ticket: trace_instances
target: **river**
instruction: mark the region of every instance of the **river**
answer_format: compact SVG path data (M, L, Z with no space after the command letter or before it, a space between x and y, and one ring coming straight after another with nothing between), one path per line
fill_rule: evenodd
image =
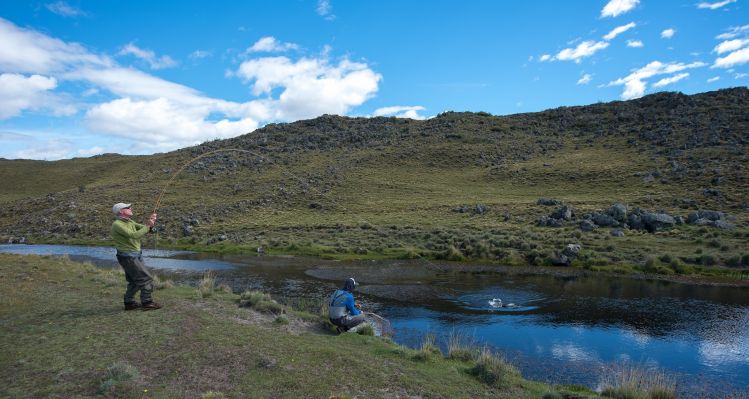
M219 282L228 284L237 292L249 288L266 290L276 297L307 298L310 302L321 301L347 277L354 276L361 285L357 297L364 307L389 319L395 332L394 341L416 348L426 334L433 334L443 350L451 333L457 334L503 353L527 378L554 383L576 383L596 388L607 369L623 364L646 368L657 368L676 379L678 392L684 397L717 397L734 394L742 395L749 390L749 288L722 287L599 275L491 273L484 268L467 268L421 261L390 261L338 262L304 257L237 255L226 256L163 250L145 250L146 264L178 281L194 282L203 270L210 269L217 271ZM73 259L90 261L102 267L117 267L113 248L54 245L0 245L0 251L23 254L68 255ZM496 308L488 303L495 298L517 306Z

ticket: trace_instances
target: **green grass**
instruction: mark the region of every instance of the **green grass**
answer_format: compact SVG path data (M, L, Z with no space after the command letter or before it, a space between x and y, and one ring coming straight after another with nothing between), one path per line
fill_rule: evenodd
M319 328L319 322L304 322L291 312L284 314L285 322L236 305L241 296L217 290L208 298L195 297L195 288L178 286L157 291L154 298L165 307L156 311L122 311L121 297L125 284L124 279L117 285L107 285L107 272L62 258L32 256L0 255L0 287L15 294L0 297L0 367L6 371L0 378L0 397L93 397L99 392L118 397L254 397L374 397L405 396L473 398L479 397L538 398L550 389L547 385L525 380L513 374L510 385L500 388L482 382L468 372L474 364L434 356L427 362L412 361L412 351L379 338L354 334L333 335ZM279 324L285 328L303 328L303 334L279 331Z

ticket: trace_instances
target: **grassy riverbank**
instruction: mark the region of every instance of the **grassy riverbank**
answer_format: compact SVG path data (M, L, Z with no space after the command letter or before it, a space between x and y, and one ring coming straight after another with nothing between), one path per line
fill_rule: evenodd
M451 360L428 345L421 350L407 349L380 338L350 334L334 335L324 328L317 317L289 310L282 317L238 306L239 295L219 289L200 289L182 286L158 289L155 296L165 307L157 312L123 311L121 305L124 277L118 272L102 270L62 258L1 254L0 259L0 286L6 294L0 297L0 366L5 372L0 378L0 397L92 397L98 395L133 398L281 397L479 397L538 398L572 390L523 380L514 368L495 356L456 349ZM594 397L593 393L583 391L580 397Z

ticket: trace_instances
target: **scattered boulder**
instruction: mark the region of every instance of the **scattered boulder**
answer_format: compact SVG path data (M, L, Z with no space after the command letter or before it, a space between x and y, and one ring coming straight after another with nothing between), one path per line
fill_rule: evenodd
M182 232L185 237L188 237L192 235L193 233L193 229L191 225L184 225L182 229Z
M691 213L687 218L687 223L694 224L697 220L702 219L706 219L711 221L724 220L725 214L722 212L710 210L703 210L701 209L696 212Z
M622 223L626 222L627 218L627 213L628 209L625 205L618 203L611 206L606 212L606 214L618 222Z
M537 201L537 205L550 206L559 206L563 205L563 202L559 200L553 199L539 198Z
M595 223L589 219L585 219L580 222L580 229L587 232L592 231L598 227Z
M670 228L676 225L676 221L674 217L664 213L646 213L642 215L642 221L646 230L650 232L654 232Z
M564 205L557 209L549 216L550 218L566 220L566 221L573 220L575 216L574 210L568 206Z
M722 192L721 191L717 189L708 188L703 190L703 195L707 197L718 197L722 196Z
M561 227L563 223L562 224L562 220L546 216L543 216L538 219L537 224L540 227Z
M551 259L553 265L560 266L569 266L573 260L577 258L582 247L578 244L568 244L561 252L559 255Z
M619 227L619 221L613 217L607 214L595 213L591 215L592 221L597 225L603 227Z
M624 237L625 235L625 234L622 230L618 229L613 229L610 234L615 237Z
M714 227L722 229L733 229L735 226L723 220L717 220L711 222Z

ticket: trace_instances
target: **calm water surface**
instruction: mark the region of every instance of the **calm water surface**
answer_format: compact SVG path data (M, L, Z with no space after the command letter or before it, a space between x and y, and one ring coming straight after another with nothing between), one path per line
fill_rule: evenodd
M678 283L597 276L562 277L547 275L518 275L447 272L418 261L339 262L293 257L222 256L175 251L145 250L146 264L178 280L190 281L206 269L217 270L220 279L238 291L253 287L286 297L324 298L346 277L353 276L362 283L358 297L365 307L389 319L396 333L394 341L413 347L418 346L425 334L434 334L443 349L450 334L458 334L502 352L519 367L526 378L557 383L580 383L596 388L607 369L622 363L661 368L677 379L678 389L684 397L721 397L727 394L743 394L749 391L749 289L690 285ZM27 254L67 255L76 260L87 260L104 267L117 267L113 248L48 245L0 245L0 251ZM501 298L504 303L515 303L517 307L496 309L488 304L494 298Z

